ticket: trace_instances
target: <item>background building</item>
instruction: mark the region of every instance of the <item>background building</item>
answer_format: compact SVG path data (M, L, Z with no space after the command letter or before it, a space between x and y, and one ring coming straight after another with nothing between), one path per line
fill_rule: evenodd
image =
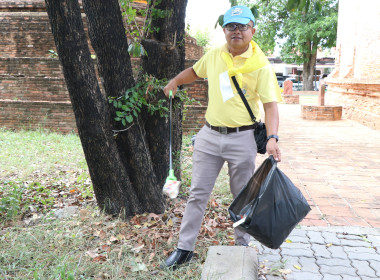
M380 1L376 0L364 0L360 1L350 0L341 0L339 3L338 26L335 66L335 70L327 77L328 89L326 96L326 102L337 105L343 105L343 117L352 119L372 128L380 130Z

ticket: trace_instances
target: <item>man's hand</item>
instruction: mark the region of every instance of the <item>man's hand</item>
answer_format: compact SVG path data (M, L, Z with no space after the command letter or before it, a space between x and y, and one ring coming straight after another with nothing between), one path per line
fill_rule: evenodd
M267 141L266 149L268 154L269 155L273 155L274 159L278 162L282 161L281 160L281 152L279 148L278 144L274 138L272 138Z
M175 77L171 80L169 82L164 88L164 93L168 98L169 96L170 89L172 92L172 96L174 97L176 93L177 89L177 87L183 85L183 84L187 84L195 81L198 77L192 67L189 67L180 73Z
M172 97L174 97L176 93L177 89L177 85L175 81L175 79L171 79L173 80L170 80L168 84L164 87L164 93L167 98L169 97L169 92L172 91Z

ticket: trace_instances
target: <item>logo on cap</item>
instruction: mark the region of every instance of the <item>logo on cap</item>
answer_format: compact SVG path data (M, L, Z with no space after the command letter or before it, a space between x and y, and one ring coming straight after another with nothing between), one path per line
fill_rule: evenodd
M231 16L237 16L242 14L243 12L244 11L240 8L235 8L234 10L233 8L233 12L232 10Z

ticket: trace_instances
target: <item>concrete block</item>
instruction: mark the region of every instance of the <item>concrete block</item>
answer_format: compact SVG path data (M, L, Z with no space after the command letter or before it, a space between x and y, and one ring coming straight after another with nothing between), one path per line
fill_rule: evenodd
M201 280L239 280L258 280L258 264L256 250L253 248L246 246L213 246L209 248L205 264L203 268Z

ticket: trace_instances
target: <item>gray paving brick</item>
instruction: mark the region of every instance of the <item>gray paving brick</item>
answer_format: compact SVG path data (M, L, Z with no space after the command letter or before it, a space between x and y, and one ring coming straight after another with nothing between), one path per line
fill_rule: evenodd
M292 233L288 236L292 238L294 236L307 237L307 230L302 229L298 229L296 228L291 232Z
M339 275L325 274L323 280L340 280L343 278Z
M378 280L380 279L376 277L376 278L364 276L361 276L360 279L363 280Z
M370 243L363 240L341 239L341 245L343 246L360 247L370 247L371 245Z
M302 266L301 265L299 261L299 259L300 258L296 257L286 256L288 257L284 257L282 260L284 263L285 264L284 267L286 269L296 270L296 267L295 269L294 265L298 266Z
M363 238L359 235L355 234L351 234L337 233L337 237L340 239L344 239L357 240L362 240Z
M322 232L322 236L324 237L326 243L329 244L340 245L341 243L340 244L340 240L337 236L336 233L332 232Z
M320 273L324 275L329 274L338 275L342 275L344 274L353 276L357 276L356 271L354 268L350 267L334 265L335 266L321 265L320 266Z
M263 247L259 242L255 241L251 241L250 243L251 247L255 248L257 250L258 256L260 253L261 255L264 249Z
M331 256L331 252L327 250L327 249L326 245L314 244L312 244L312 250L314 251L314 255L317 257L322 256L327 258Z
M380 247L380 236L371 235L367 235L367 239L371 242L372 246L376 247Z
M272 254L276 255L280 254L281 250L279 249L271 249L267 247L263 246L262 254Z
M323 237L321 232L317 231L309 231L308 230L307 235L309 238L311 243L314 244L326 244L325 239Z
M294 243L310 243L310 241L308 237L306 236L302 236L292 235L294 236L289 236L288 239L292 241Z
M364 260L362 261L369 260L375 260L375 261L379 259L379 254L362 253L348 252L347 251L348 258L352 260Z
M373 260L369 260L369 264L371 268L375 270L376 275L380 278L380 261Z
M302 271L312 272L316 272L319 271L319 268L317 264L316 263L316 259L314 258L304 257L300 257L299 260L300 265L302 269Z
M320 266L321 265L334 266L338 265L337 266L351 267L351 261L347 259L331 258L325 258L321 257L316 259L316 263Z
M336 258L347 259L348 255L346 253L343 249L343 248L339 246L333 246L335 245L328 247L327 250L330 251L331 255L332 258Z
M354 260L353 259L352 264L357 270L357 274L361 276L376 277L376 273L375 270L370 267L368 261L364 261Z
M322 280L323 278L324 277L320 274L319 273L307 272L299 271L301 272L295 272L287 276L287 279L290 280Z
M263 263L267 262L272 263L277 262L281 260L281 256L279 254L275 255L269 254L265 254L267 255L258 255L258 258L260 262L265 262Z
M300 257L313 257L313 251L310 249L300 249L294 248L296 249L290 248L285 248L281 250L281 253L283 257L287 256Z
M358 280L358 276L344 275L340 275L342 276L342 280Z
M358 247L344 246L343 250L344 249L348 254L349 252L356 253L363 253L376 254L376 250L374 248L368 247Z
M309 243L304 243L294 242L288 243L284 242L281 246L282 250L284 248L299 249L303 249L310 250L312 245Z

